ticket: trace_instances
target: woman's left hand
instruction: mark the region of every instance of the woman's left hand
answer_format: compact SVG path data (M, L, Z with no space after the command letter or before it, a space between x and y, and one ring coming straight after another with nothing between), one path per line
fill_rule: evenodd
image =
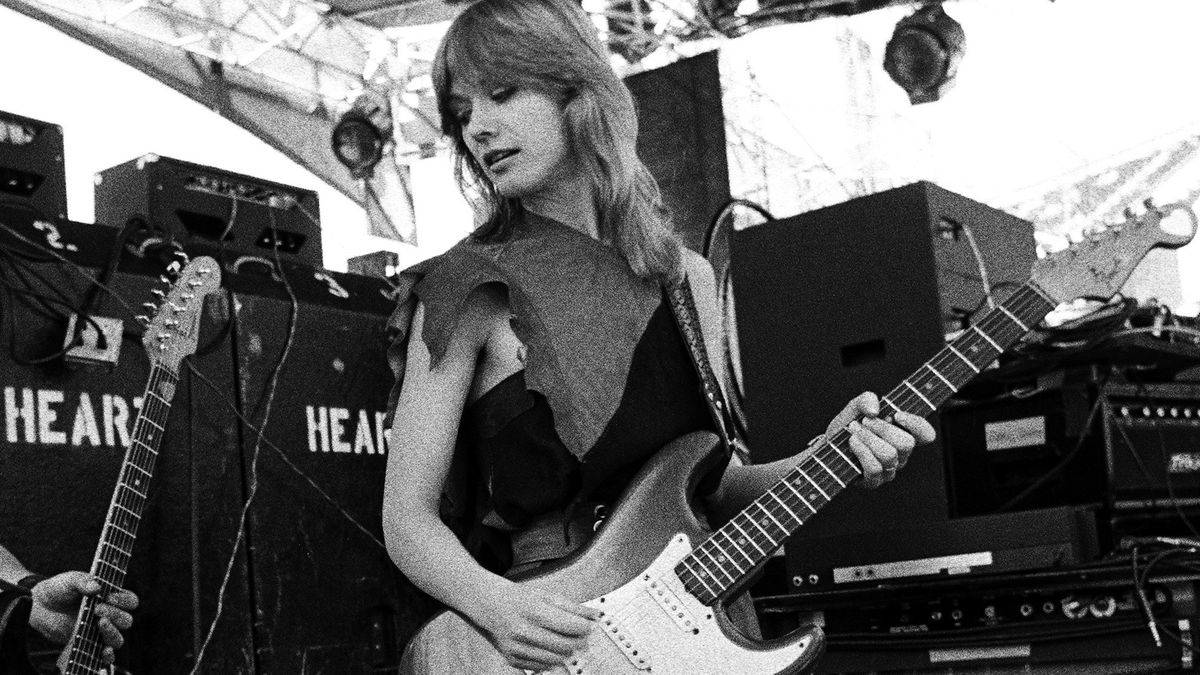
M898 470L906 464L915 446L932 442L936 435L931 424L922 417L898 411L891 422L878 417L881 403L875 393L865 392L850 401L828 426L826 434L831 435L845 427L851 433L849 445L857 459L862 470L865 488L874 488L895 478Z

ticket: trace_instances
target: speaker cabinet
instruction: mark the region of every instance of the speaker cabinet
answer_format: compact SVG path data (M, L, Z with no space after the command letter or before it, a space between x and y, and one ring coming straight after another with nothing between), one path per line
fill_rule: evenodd
M730 197L723 112L717 53L712 51L627 78L626 83L636 99L639 119L638 153L660 186L664 203L672 215L673 222L684 243L693 250L700 251L711 220Z
M196 356L187 359L174 399L127 581L142 600L125 647L117 652L119 671L136 675L167 673L395 672L403 644L433 609L432 603L401 576L382 545L381 508L386 451L381 423L393 376L386 362L386 321L395 303L386 280L322 270L293 261L273 267L261 264L224 267L221 292L207 297ZM92 315L121 318L130 335L113 370L73 370L53 358L43 365L28 362L51 355L62 343L66 323L52 315L80 307L119 232L113 228L62 221L42 222L29 209L0 204L0 221L29 241L0 230L0 246L33 261L37 294L65 293L64 305L43 305L13 282L13 292L0 297L0 316L20 329L0 331L0 541L35 571L46 573L89 568L149 368L132 329L142 301L151 301L161 265L125 251L108 287L89 311ZM37 647L38 665L49 672L59 649Z
M67 212L63 133L59 125L0 111L0 197L27 203L35 208L43 218L66 218Z
M1024 283L1035 258L1032 224L926 182L921 182L737 232L732 243L732 266L751 446L756 461L769 461L799 452L853 396L865 390L886 393L942 348L946 331L959 325L957 317L983 305L983 282L967 235L973 236L997 296L1007 285ZM947 505L941 450L937 444L919 448L897 479L875 491L850 490L799 533L799 539L946 519Z
M307 291L299 268L288 278L299 301L294 337L288 337L293 307L280 282L265 278L254 289L233 290L235 310L234 336L239 400L256 427L266 418L261 437L251 429L242 438L243 469L259 492L248 511L246 538L253 577L256 657L260 672L390 672L398 665L402 647L433 609L431 602L400 575L383 545L381 514L387 448L382 420L393 377L385 359L386 322L394 303L380 291L388 288L382 278L357 287L346 274L327 279L346 293L331 293L315 285Z
M67 321L55 315L83 305L117 233L116 229L67 221L43 221L27 209L0 207L0 221L29 241L20 241L8 231L0 233L0 247L18 253L28 273L19 277L5 275L13 291L0 301L0 316L20 329L2 333L0 352L0 541L31 569L49 575L68 570L89 570L149 374L149 363L139 341L133 314L163 286L155 277L165 270L157 261L126 258L87 311L91 316L122 320L125 334L118 361L109 369L70 366L52 356L63 344ZM123 648L116 653L119 673L188 673L221 603L223 607L200 673L252 672L254 667L245 551L234 542L244 495L232 395L235 374L229 340L221 338L230 314L224 292L207 297L198 337L201 353L185 360L162 439L127 574L127 586L139 595L140 605ZM39 643L31 646L39 672L50 672L61 648ZM40 304L26 289L50 298L62 294L63 304ZM45 251L54 251L70 262L60 262Z
M96 221L119 227L132 217L138 217L163 230L186 248L200 252L210 252L225 261L223 252L272 260L277 248L281 259L323 268L318 196L316 192L152 154L100 171L96 178L95 213Z

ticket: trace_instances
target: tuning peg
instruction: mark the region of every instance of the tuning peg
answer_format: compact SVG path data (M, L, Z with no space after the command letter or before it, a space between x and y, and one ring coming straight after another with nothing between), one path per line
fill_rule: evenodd
M145 302L140 305L151 312L156 312L160 306L156 304L151 302Z
M159 276L159 280L163 283L168 285L171 283L171 279L167 276L164 274Z
M1135 220L1135 214L1132 208L1127 206L1123 211L1123 215L1124 215L1127 221L1131 221Z
M1153 198L1152 197L1144 199L1143 203L1148 211L1157 211L1158 209L1154 202Z
M173 255L185 264L191 260L188 254L181 249L176 249L173 251Z
M161 299L166 299L167 293L161 289L156 288L151 290L152 294Z
M139 315L134 318L145 327L147 327L150 325L151 321L150 317L145 315Z

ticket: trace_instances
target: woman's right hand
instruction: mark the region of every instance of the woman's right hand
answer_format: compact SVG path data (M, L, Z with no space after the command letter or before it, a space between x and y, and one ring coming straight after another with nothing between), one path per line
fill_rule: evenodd
M599 611L540 590L521 585L506 579L488 598L481 598L471 618L487 633L495 647L512 667L540 672L559 667L574 653L583 649L599 615Z

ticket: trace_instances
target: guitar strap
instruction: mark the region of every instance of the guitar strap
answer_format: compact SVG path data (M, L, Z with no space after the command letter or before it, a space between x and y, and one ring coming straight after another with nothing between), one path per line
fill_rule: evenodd
M667 285L666 290L678 327L687 344L693 365L699 377L706 404L722 442L727 450L744 463L749 463L748 449L739 434L729 408L725 401L722 389L709 362L700 322L689 281L685 276L681 281Z

